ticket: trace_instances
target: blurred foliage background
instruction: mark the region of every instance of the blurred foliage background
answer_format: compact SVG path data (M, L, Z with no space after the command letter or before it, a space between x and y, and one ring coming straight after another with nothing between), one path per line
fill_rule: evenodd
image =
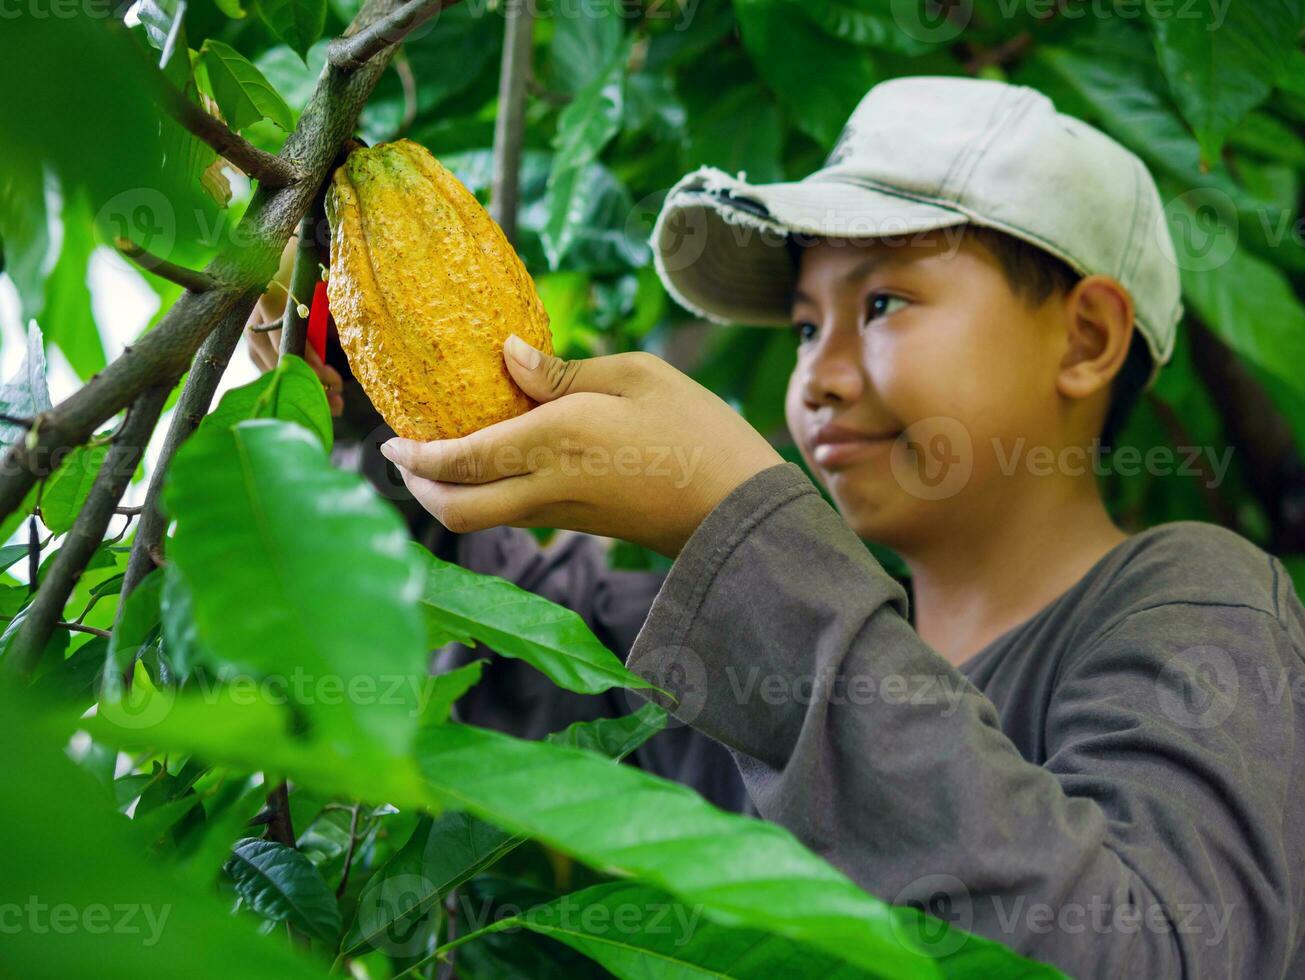
M1305 159L1305 56L1300 49L1305 0L1218 3L1090 0L976 0L942 4L901 0L533 0L537 12L522 169L519 246L550 312L558 348L572 357L644 347L665 356L723 395L781 447L787 447L782 395L796 346L789 331L703 325L669 300L652 269L647 236L666 190L686 171L707 163L758 181L797 179L818 168L858 99L878 80L905 74L975 75L1030 85L1120 140L1148 164L1162 188L1180 257L1187 310L1174 360L1139 407L1120 444L1177 451L1166 475L1119 464L1108 477L1111 506L1127 528L1192 517L1227 524L1305 570L1305 227L1300 208ZM39 85L43 99L4 99L0 119L9 143L0 166L0 232L24 319L34 318L84 379L105 363L85 275L90 255L117 233L175 261L201 265L232 232L249 198L248 183L217 163L214 153L152 109L154 68L267 150L277 150L308 99L325 59L325 43L356 14L358 0L143 0L127 13L135 45L106 37L103 19L126 9L101 7L102 16L15 20L0 35L0 63L10 92ZM425 144L487 202L504 16L502 2L466 0L411 36L363 114L360 136L371 143L405 136ZM1220 481L1207 462L1232 447L1231 467ZM145 275L167 309L177 287ZM637 564L655 559L622 547L617 560ZM1188 446L1206 450L1195 465L1179 465Z

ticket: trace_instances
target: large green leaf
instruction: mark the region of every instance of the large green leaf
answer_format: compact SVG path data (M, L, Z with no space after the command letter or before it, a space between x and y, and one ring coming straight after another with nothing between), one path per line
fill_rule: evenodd
M80 708L55 725L30 692L19 692L0 680L0 755L5 776L0 782L0 835L9 843L4 862L4 894L13 898L21 927L15 930L12 910L0 949L0 974L15 977L97 977L109 980L134 980L146 976L233 976L279 980L324 976L323 972L289 950L284 943L257 937L248 926L232 919L210 890L176 876L164 863L144 857L129 822L113 812L102 788L65 754L67 727L73 725Z
M292 354L280 357L276 368L245 385L232 389L225 394L217 406L201 423L201 430L228 428L243 420L255 418L275 418L298 423L316 435L327 451L331 449L334 435L329 406L322 383L315 373L302 358Z
M675 900L664 892L638 883L621 882L598 885L531 908L519 915L506 917L445 945L443 953L490 934L523 928L559 941L589 957L622 980L709 980L771 980L775 977L838 980L883 976L848 964L837 957L760 930L729 927L700 920L701 911Z
M1288 56L1299 44L1302 10L1301 0L1256 0L1252 3L1200 4L1182 6L1160 0L1147 0L1149 22L1154 33L1159 62L1178 105L1196 133L1204 160L1215 160L1226 136L1246 113L1266 98L1286 68Z
M427 643L433 647L452 641L470 644L478 640L502 655L526 661L560 686L580 693L595 694L616 686L639 689L651 688L649 682L630 671L596 638L578 614L495 576L481 575L437 558L414 545L412 553L426 561L425 581L420 601L427 625Z
M463 812L451 812L437 819L424 818L406 844L368 881L359 898L357 917L340 951L347 955L365 945L394 953L418 952L422 938L415 928L434 903L463 882L488 867L525 840ZM589 749L618 762L665 726L666 714L651 702L632 715L578 723L548 737L551 742Z
M681 153L681 164L687 170L703 165L715 166L731 174L745 171L749 180L757 182L780 181L784 176L780 157L783 140L783 128L779 112L771 99L754 84L731 90L712 102L705 114L694 116L690 121L687 141Z
M202 60L213 96L231 128L239 131L265 118L287 131L294 128L294 118L288 105L257 68L235 49L210 37L205 41L201 52Z
M506 830L536 838L598 869L643 880L702 910L708 921L759 929L803 942L882 977L1007 976L1056 976L1054 971L1024 961L999 946L976 937L966 937L949 956L937 957L917 944L918 913L894 908L860 890L838 871L807 850L779 826L717 810L689 789L629 767L614 766L596 754L547 743L530 742L471 726L445 725L424 728L417 740L418 761L433 796L451 809L463 809Z
M258 0L258 9L263 21L276 36L298 53L306 63L308 49L321 37L325 24L326 0Z
M621 45L608 63L575 97L560 114L554 145L556 150L548 183L547 199L548 221L543 231L542 239L550 267L556 269L571 247L585 213L589 189L582 179L585 170L620 129L623 106L623 79L630 45L628 41Z
M600 76L607 73L607 68L621 49L624 30L621 14L622 7L614 0L595 0L567 10L566 15L555 17L550 48L550 56L554 83L565 92L577 94L589 87Z
M745 45L759 74L783 104L792 112L795 123L824 147L831 147L854 108L878 78L868 51L830 36L806 17L796 0L737 0L735 8Z
M164 492L165 507L178 524L168 552L190 589L201 647L222 663L280 680L287 696L317 722L319 738L344 753L365 752L368 746L398 754L406 749L419 716L418 693L411 681L422 674L427 652L415 601L421 576L400 516L357 476L332 468L317 438L298 425L271 419L252 419L228 428L198 432L184 444L170 467Z
M340 912L335 898L316 867L300 852L277 842L255 838L245 838L236 844L225 867L239 894L258 914L275 921L287 921L309 934L331 943L339 936Z

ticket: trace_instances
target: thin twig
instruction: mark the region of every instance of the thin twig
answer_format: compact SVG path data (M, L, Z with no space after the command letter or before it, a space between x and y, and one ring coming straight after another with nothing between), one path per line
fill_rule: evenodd
M25 428L30 428L34 421L34 418L26 417L16 416L5 413L0 413L0 422Z
M352 812L349 831L349 844L345 856L343 873L336 891L336 899L341 898L345 893L349 879L351 865L358 840L357 829L360 808L361 804L355 804L352 808Z
M409 0L394 12L365 29L332 41L327 48L328 63L334 68L343 71L353 71L361 67L382 50L403 40L407 33L460 0Z
M115 248L125 257L141 268L153 274L176 284L193 293L203 293L221 287L219 283L206 273L184 267L153 255L128 239L120 237L114 240Z
M533 6L527 2L509 5L499 81L499 111L496 119L493 153L493 183L491 199L491 213L510 243L516 245L516 221L519 197L519 176L523 138L526 84L530 76L534 21Z
M110 631L86 625L79 622L75 622L57 621L54 625L60 628L66 629L73 632L79 632L91 634L102 637L108 638L112 635Z
M270 189L280 189L305 178L305 172L286 159L263 151L229 128L225 123L202 108L169 83L160 80L162 100L167 111L187 130L264 187Z
M404 101L404 112L400 122L392 138L398 140L407 132L415 121L418 113L418 93L417 82L411 63L404 50L399 49L391 64L400 80Z

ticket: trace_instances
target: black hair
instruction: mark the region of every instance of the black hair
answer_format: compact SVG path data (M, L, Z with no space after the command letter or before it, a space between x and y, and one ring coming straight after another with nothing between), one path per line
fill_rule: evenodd
M1011 290L1021 296L1032 306L1040 305L1053 295L1070 291L1082 277L1068 263L1049 252L1007 233L975 224L964 224L961 229L996 257ZM1111 397L1100 437L1103 450L1110 450L1146 387L1154 365L1149 349L1140 331L1135 329L1126 359L1112 382ZM786 239L786 246L795 269L799 268L803 245L790 234Z

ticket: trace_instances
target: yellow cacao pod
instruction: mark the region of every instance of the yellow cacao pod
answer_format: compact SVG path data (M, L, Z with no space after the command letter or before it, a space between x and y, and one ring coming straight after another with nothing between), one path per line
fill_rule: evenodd
M382 417L399 436L422 441L458 437L525 412L536 404L514 383L503 362L503 345L512 332L540 350L553 353L548 318L532 279L502 231L469 190L424 147L407 140L354 150L335 172L325 205L332 232L328 286L329 303L351 370Z

